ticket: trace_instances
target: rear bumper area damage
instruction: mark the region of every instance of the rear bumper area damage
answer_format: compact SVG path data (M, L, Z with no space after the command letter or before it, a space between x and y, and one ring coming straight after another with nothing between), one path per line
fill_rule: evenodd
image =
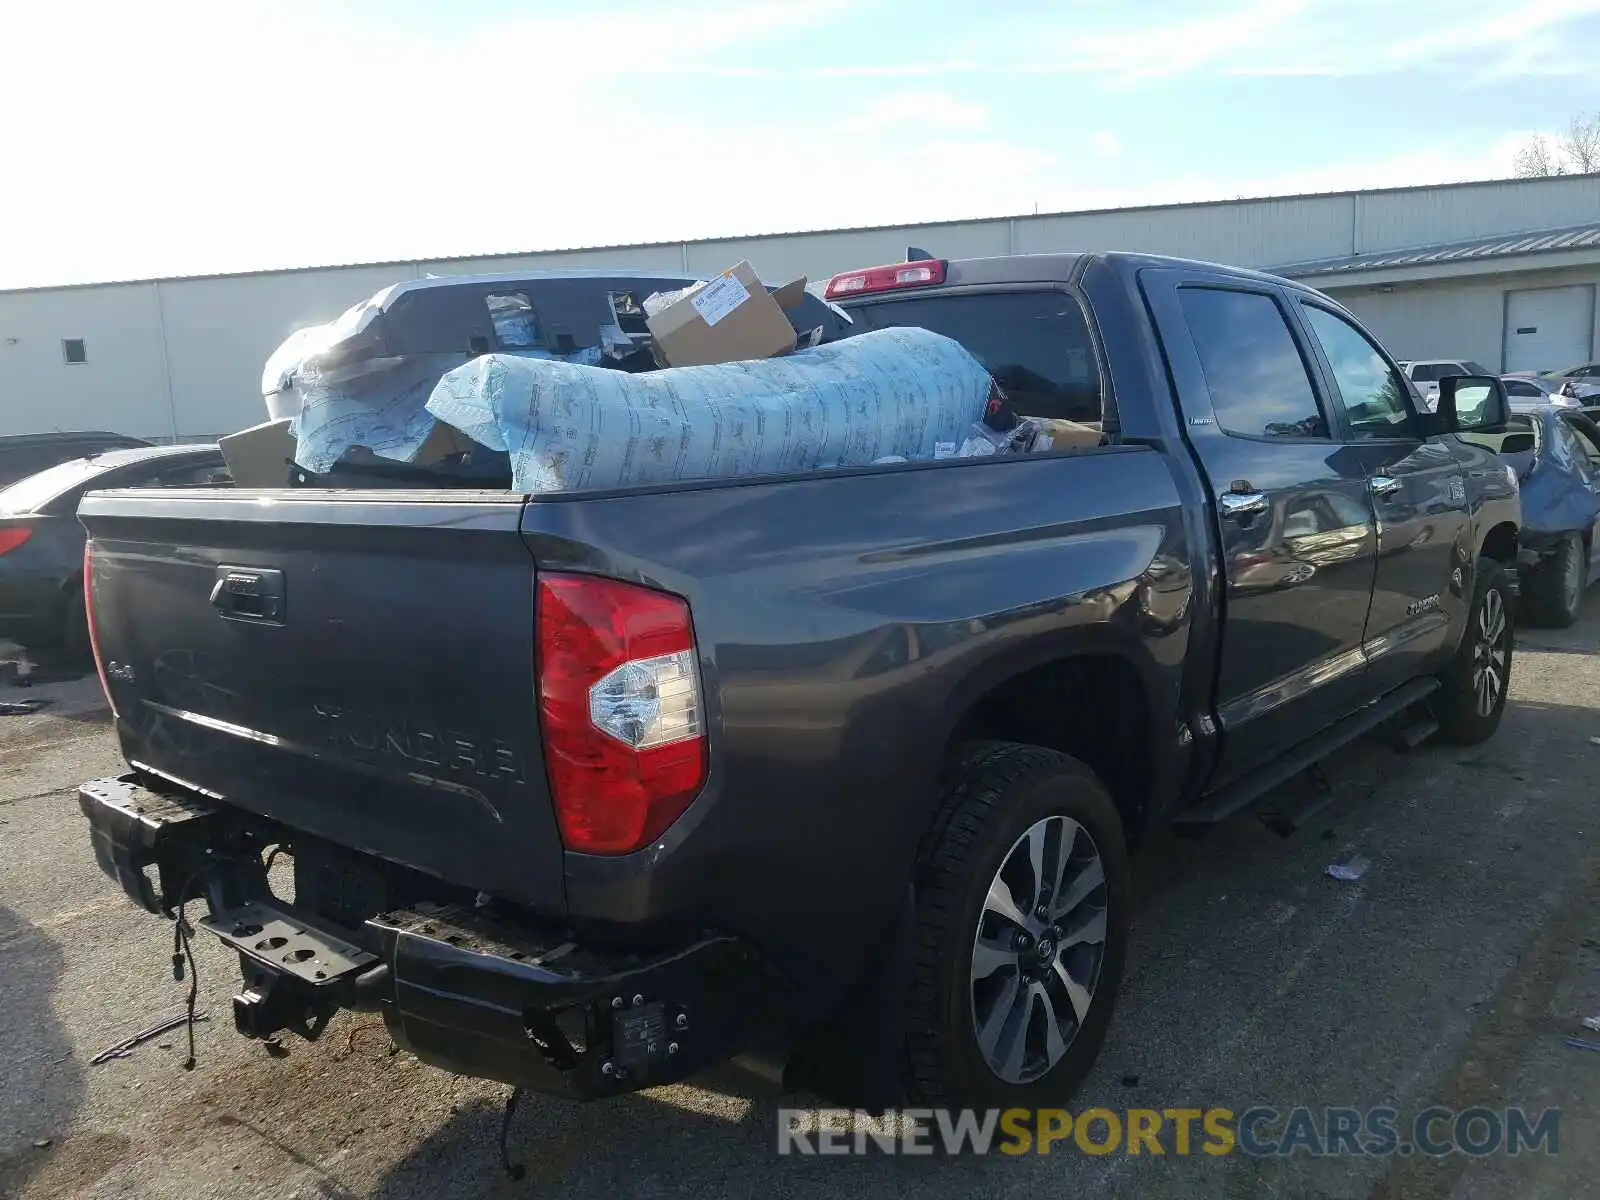
M786 994L777 974L740 940L714 934L666 951L601 951L474 905L424 905L375 915L349 929L273 897L261 860L262 845L221 806L149 790L129 776L86 783L78 791L99 864L135 902L151 912L173 918L179 905L203 900L208 912L195 923L238 952L244 984L233 1002L236 1027L247 1037L266 1038L286 1029L313 1041L339 1007L380 1013L395 1041L431 1066L577 1099L598 1098L671 1082L753 1048Z

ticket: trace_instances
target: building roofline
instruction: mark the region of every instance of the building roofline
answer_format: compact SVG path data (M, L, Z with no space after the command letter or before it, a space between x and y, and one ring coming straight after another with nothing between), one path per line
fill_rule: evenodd
M649 242L556 247L363 262L331 263L169 276L159 276L0 288L0 295L5 295L293 275L327 271L407 269L417 273L423 264L467 263L476 260L578 253L602 253L684 247L776 237L807 238L859 233L867 234L916 229L920 231L975 225L988 226L1016 221L1210 209L1230 206L1480 188L1510 184L1527 187L1577 180L1600 180L1600 172L1531 178L1501 178L1378 188L1252 196L1188 202L1052 211L930 221L722 235Z
M1288 277L1318 277L1400 269L1423 268L1453 263L1489 261L1526 256L1580 252L1600 253L1600 220L1577 224L1488 235L1445 242L1300 261L1266 268L1274 273Z

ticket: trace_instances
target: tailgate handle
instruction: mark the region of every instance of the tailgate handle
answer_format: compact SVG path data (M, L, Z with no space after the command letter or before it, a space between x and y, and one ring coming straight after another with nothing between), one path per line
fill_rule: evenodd
M210 599L213 605L224 618L268 624L283 624L285 616L285 596L282 570L225 566L219 566Z

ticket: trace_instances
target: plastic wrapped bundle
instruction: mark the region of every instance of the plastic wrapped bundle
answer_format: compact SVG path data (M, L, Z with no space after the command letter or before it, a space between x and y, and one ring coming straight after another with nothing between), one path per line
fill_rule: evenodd
M336 373L321 372L314 366L301 366L294 377L300 400L290 431L296 439L296 464L319 474L328 471L350 447L363 446L379 457L405 462L413 461L435 427L435 418L423 407L441 376L470 359L466 353L431 353L364 362ZM595 362L600 358L598 347L568 355L570 361ZM505 356L513 358L552 359L548 351L528 350Z
M384 363L378 369L364 363L365 371L352 377L330 378L313 370L302 370L296 383L303 399L290 430L296 440L295 462L307 471L326 472L353 446L363 446L380 457L410 462L433 430L434 420L423 406L441 375L466 360L466 354L422 354Z
M890 327L772 359L660 370L638 375L581 365L490 354L445 373L426 404L427 411L490 449L509 452L515 489L535 493L629 486L696 478L728 477L865 465L891 456L915 460L955 456L984 411L992 390L989 373L959 343L924 329Z

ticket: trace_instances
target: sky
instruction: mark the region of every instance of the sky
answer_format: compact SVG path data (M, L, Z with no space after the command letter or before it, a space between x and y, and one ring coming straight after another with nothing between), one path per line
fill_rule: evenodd
M505 252L1509 177L1516 148L1535 132L1557 133L1575 114L1600 112L1600 0L866 0L622 0L588 5L529 0L18 0L6 6L0 92L7 151L0 177L0 287Z

